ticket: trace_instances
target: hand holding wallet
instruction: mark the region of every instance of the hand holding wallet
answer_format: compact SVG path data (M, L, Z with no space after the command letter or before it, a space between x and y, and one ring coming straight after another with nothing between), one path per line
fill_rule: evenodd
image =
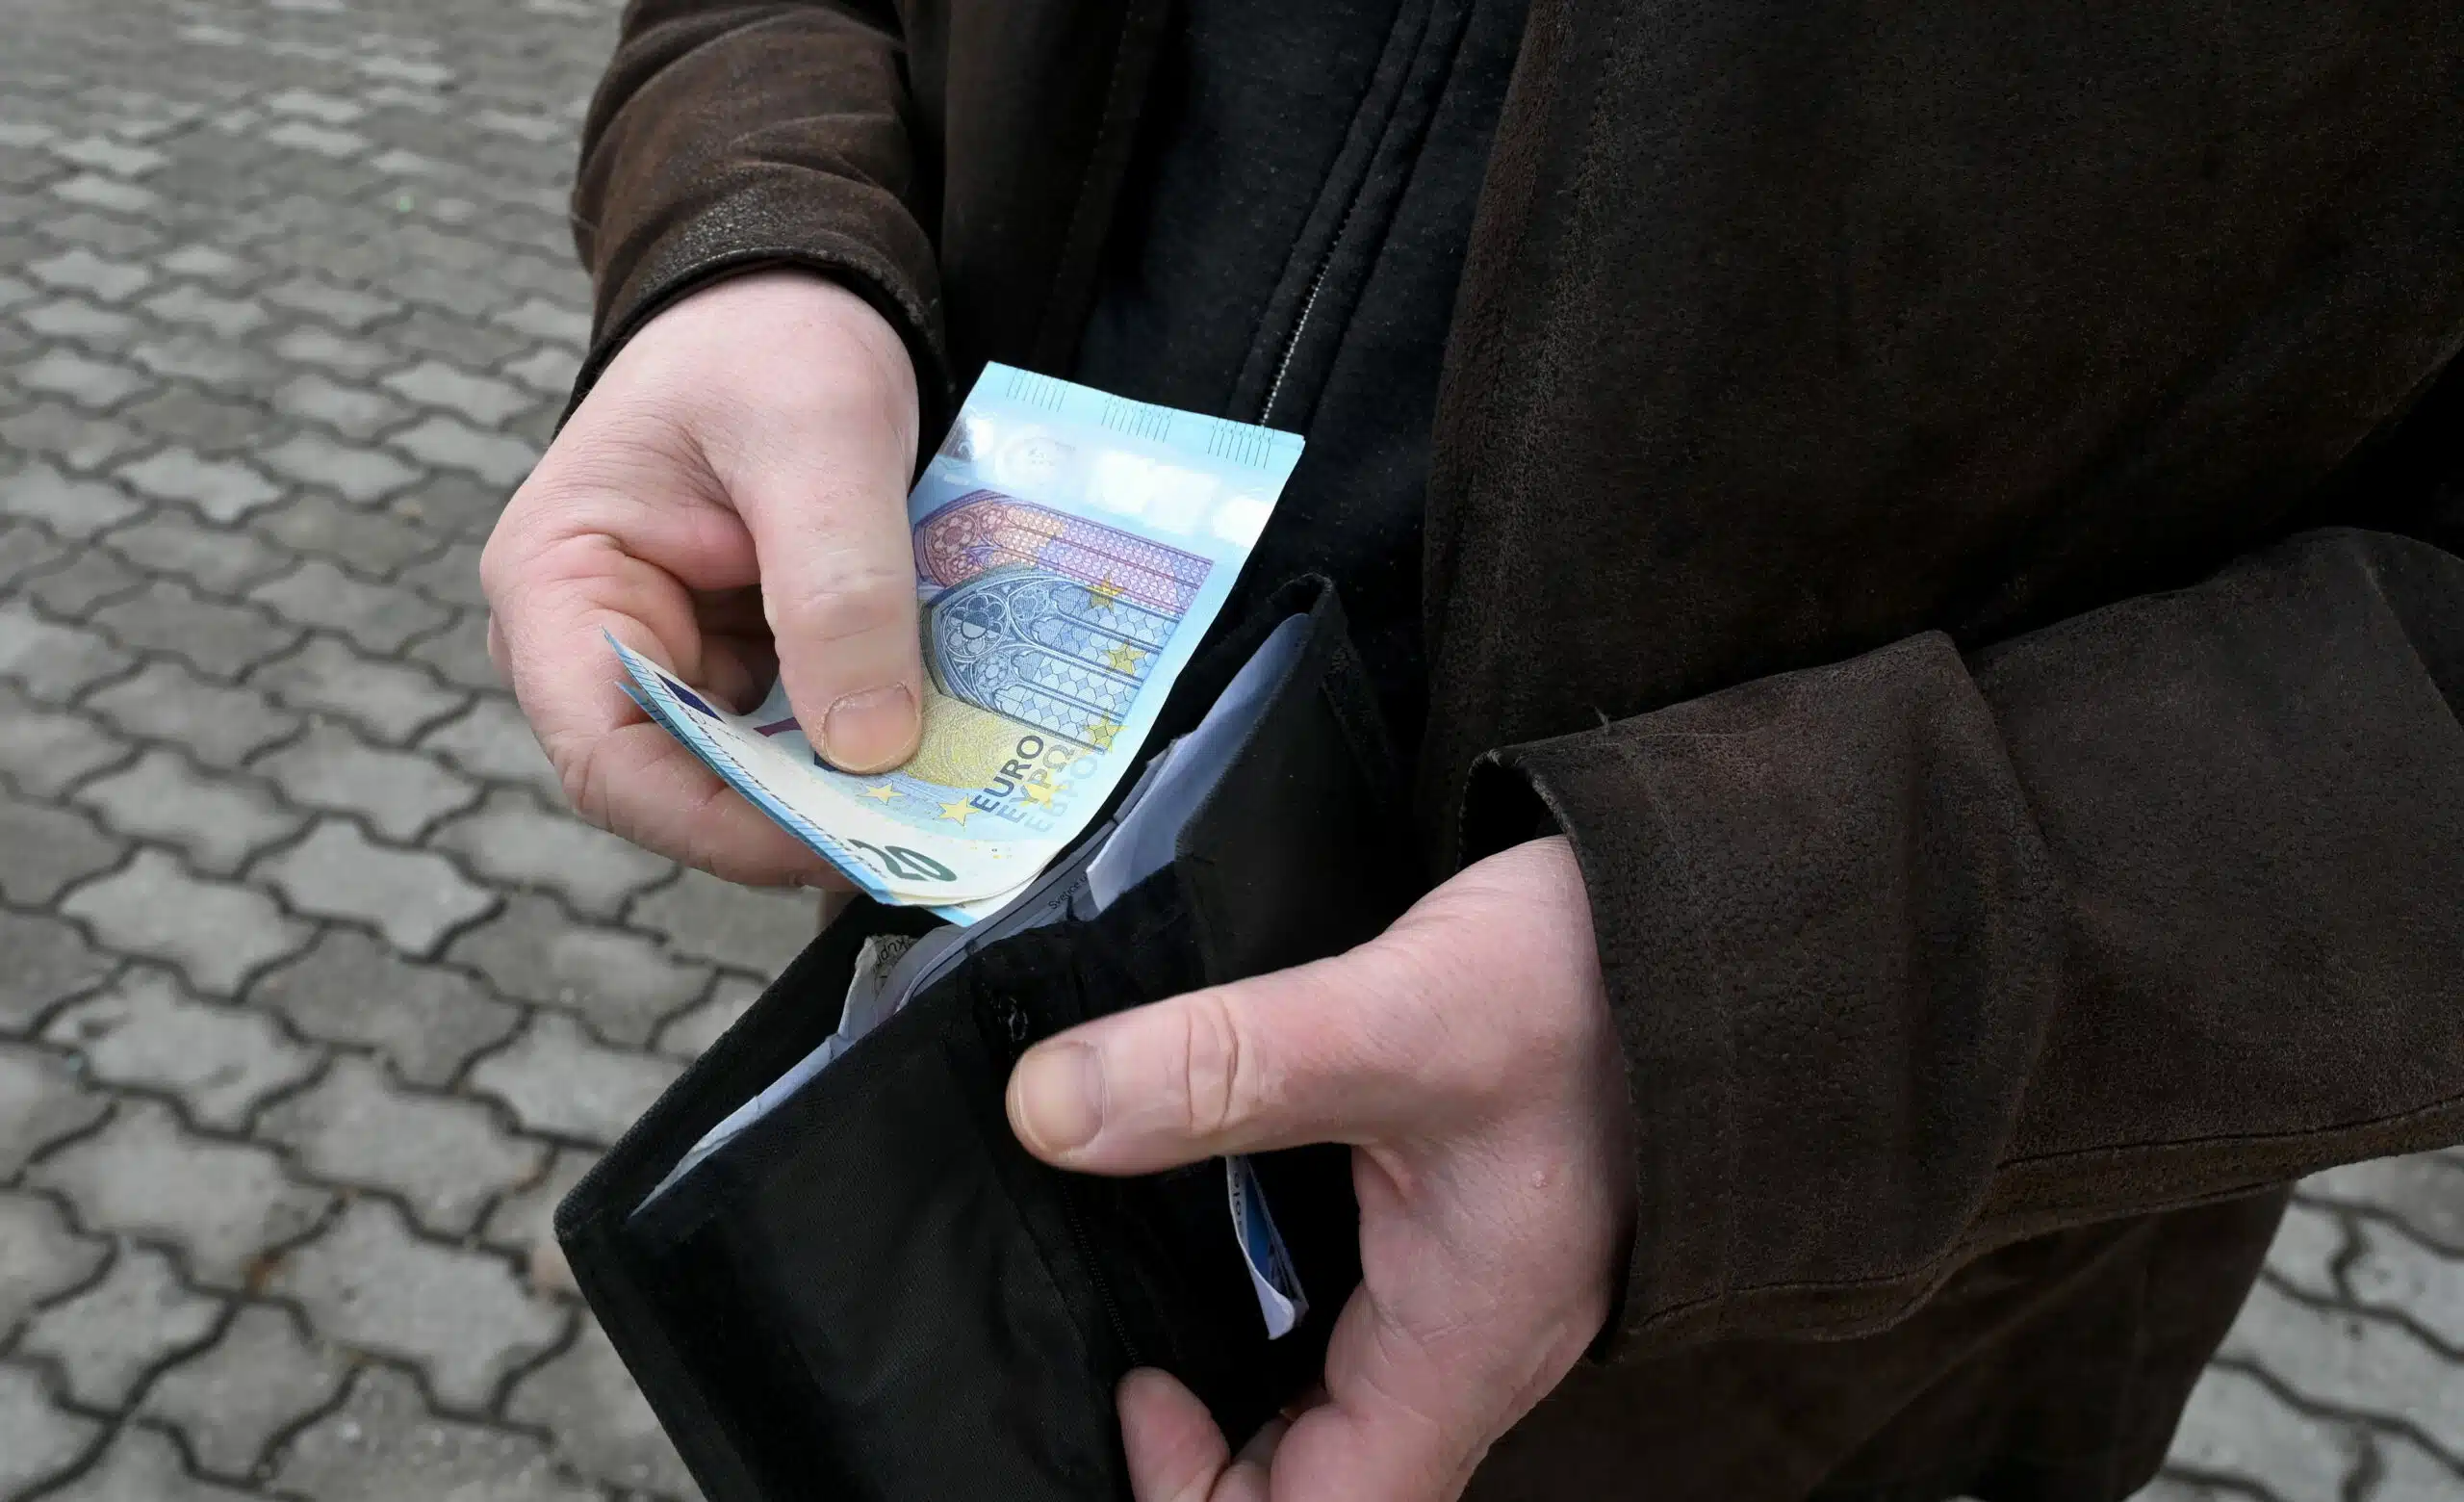
M1142 793L1175 817L1142 822L1133 802L1047 873L1010 914L938 945L896 983L911 993L873 1027L677 1173L711 1131L824 1048L868 939L926 932L923 914L860 904L824 935L611 1152L559 1209L558 1231L592 1305L713 1502L806 1496L1080 1498L1127 1494L1112 1392L1130 1366L1161 1365L1197 1392L1228 1434L1245 1434L1310 1384L1359 1264L1348 1152L1330 1147L1259 1155L1250 1166L1309 1307L1281 1340L1262 1315L1254 1264L1227 1223L1226 1169L1218 1162L1120 1180L1065 1174L1032 1159L1012 1136L1001 1101L1010 1065L1030 1043L1093 1016L1333 954L1380 933L1422 885L1399 817L1389 751L1330 588L1307 580L1194 662L1159 723L1166 735L1195 728L1283 620L1300 619L1244 735L1151 768Z

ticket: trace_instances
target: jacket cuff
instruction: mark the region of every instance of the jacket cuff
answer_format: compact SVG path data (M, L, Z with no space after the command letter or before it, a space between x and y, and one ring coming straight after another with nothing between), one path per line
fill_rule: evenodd
M877 196L879 191L833 177L764 172L719 179L692 200L675 206L636 243L613 246L608 269L598 290L592 341L558 427L587 395L608 363L650 320L686 295L732 275L783 266L826 276L861 298L898 330L915 371L919 401L919 467L933 454L954 412L934 248L901 208L838 200ZM885 245L848 233L849 223L890 227Z
M2037 1022L2060 966L2039 944L2059 893L1987 705L1948 639L1929 634L1835 666L1779 676L1592 731L1493 752L1474 769L1463 813L1467 857L1528 837L1547 819L1567 835L1581 868L1634 1111L1636 1219L1621 1304L1595 1355L1656 1353L1718 1336L1843 1335L1889 1323L1939 1282L2009 1131L1999 1114L2024 1084ZM1984 1001L1985 1016L1929 1017L1924 999L1946 993Z

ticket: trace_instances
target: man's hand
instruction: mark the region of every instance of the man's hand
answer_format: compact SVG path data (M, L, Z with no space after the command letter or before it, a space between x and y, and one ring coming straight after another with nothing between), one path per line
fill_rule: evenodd
M625 697L603 632L745 710L779 677L816 745L838 765L866 772L911 756L919 731L920 657L906 496L919 424L913 369L894 329L859 298L814 275L778 271L735 277L688 296L649 322L612 362L502 515L480 560L491 614L489 646L578 811L600 826L731 880L758 885L835 883L830 868L716 778Z
M1379 939L1336 959L1142 1007L1080 1026L1028 1051L1010 1081L1009 1113L1021 1141L1050 1163L1090 1173L1145 1173L1216 1155L1331 1141L1353 1145L1364 1282L1338 1319L1319 1397L1233 1454L1201 1404L1177 1382L1157 1370L1131 1374L1118 1398L1138 1502L1445 1502L1460 1493L1488 1446L1561 1380L1604 1324L1630 1210L1630 1109L1578 871L1562 838L1523 844L1472 867L1424 899Z

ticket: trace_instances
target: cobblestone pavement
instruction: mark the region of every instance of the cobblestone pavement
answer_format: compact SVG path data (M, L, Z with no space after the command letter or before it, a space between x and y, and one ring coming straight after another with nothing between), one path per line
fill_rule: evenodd
M808 902L720 888L576 824L486 660L474 561L494 513L548 435L586 331L561 205L581 102L612 33L613 4L554 0L6 0L0 40L0 1499L452 1498L513 1502L693 1489L541 1240L548 1208L583 1167L804 941ZM2464 1495L2464 1154L2367 1164L2313 1180L2183 1435L2163 1501L2415 1502Z

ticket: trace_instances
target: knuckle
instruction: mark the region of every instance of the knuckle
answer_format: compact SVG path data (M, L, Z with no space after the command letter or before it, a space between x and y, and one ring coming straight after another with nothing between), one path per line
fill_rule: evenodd
M1185 1108L1189 1131L1203 1138L1218 1135L1253 1117L1267 1101L1263 1083L1258 1076L1258 1051L1248 1047L1231 1009L1220 993L1205 992L1188 997L1183 1010L1184 1036L1177 1094Z
M911 566L903 573L876 562L851 562L806 586L775 593L764 590L764 612L774 633L823 641L837 641L877 634L911 635L914 630L915 583Z

